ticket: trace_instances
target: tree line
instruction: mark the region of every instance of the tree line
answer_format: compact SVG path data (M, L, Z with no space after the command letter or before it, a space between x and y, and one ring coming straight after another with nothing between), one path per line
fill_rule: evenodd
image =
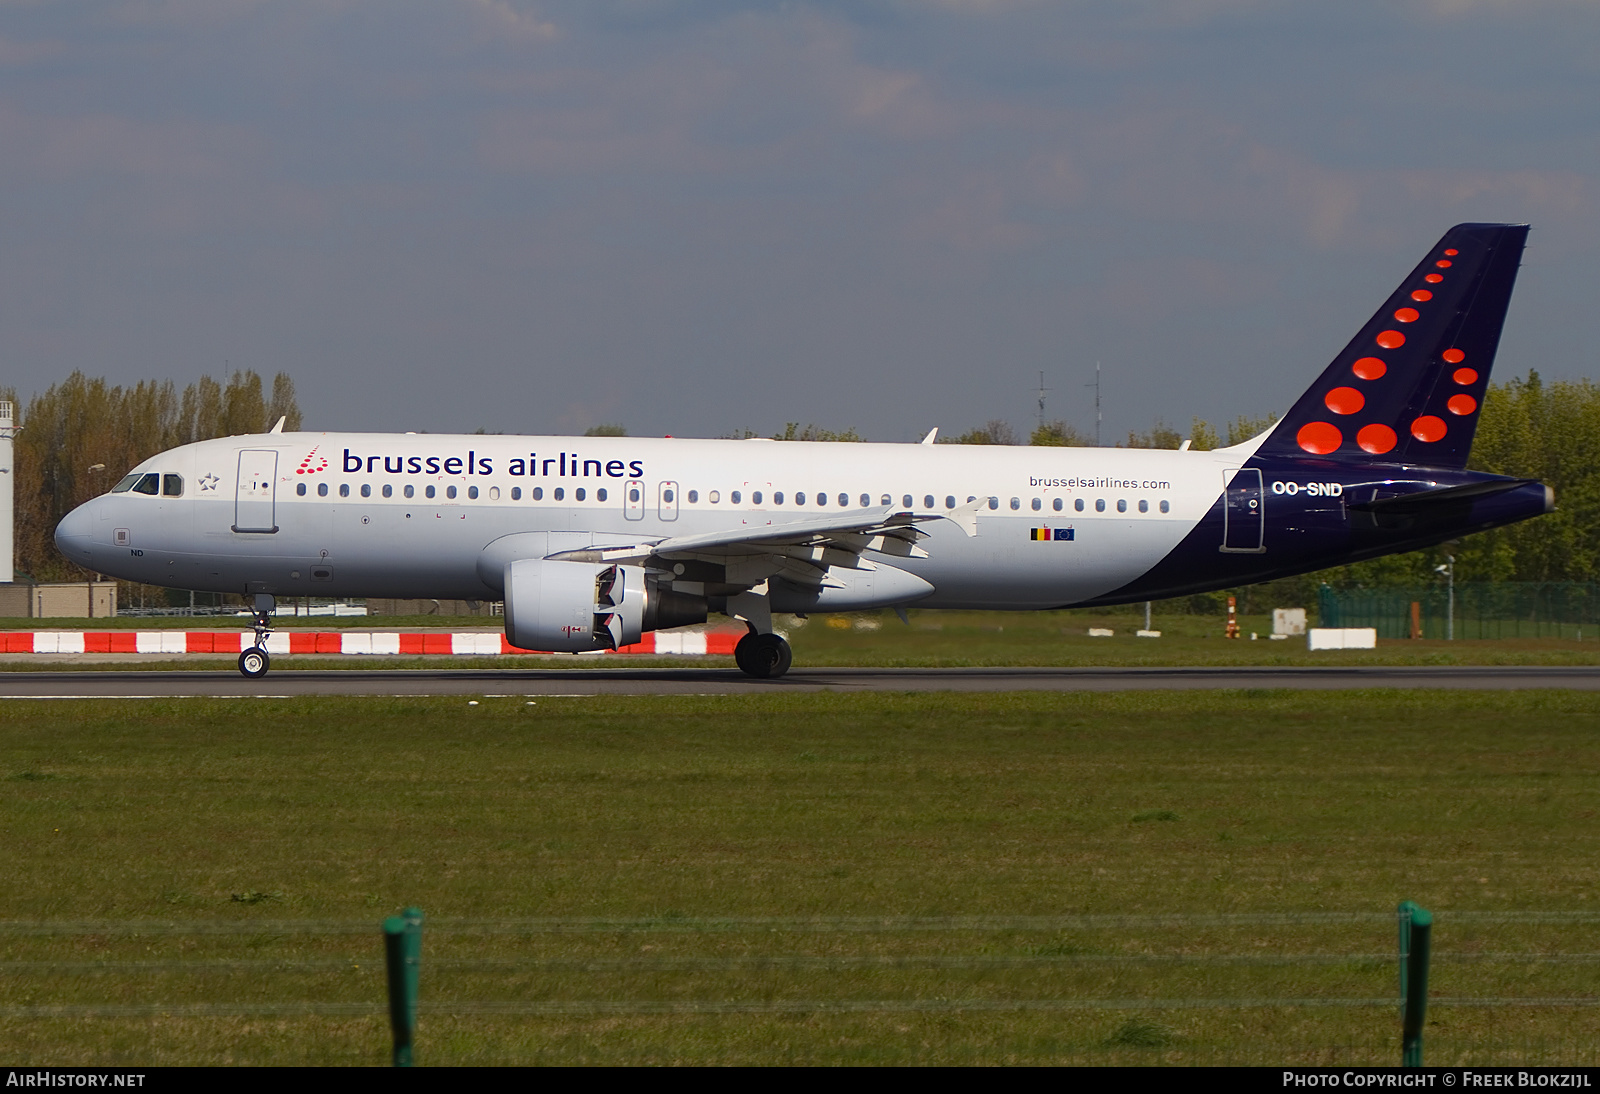
M303 425L291 378L279 372L268 387L254 371L239 371L221 380L206 376L180 390L171 382L144 381L126 388L76 373L31 399L21 414L15 452L17 571L40 580L78 579L84 576L54 551L53 529L69 509L109 489L128 468L163 450L202 439L267 431L282 416L289 431ZM1532 521L1470 536L1456 544L1354 564L1273 583L1250 594L1274 597L1281 603L1310 603L1321 581L1343 588L1429 583L1446 553L1454 556L1458 581L1600 581L1600 387L1588 380L1545 383L1536 371L1528 376L1490 385L1470 462L1474 470L1541 480L1555 489L1558 511ZM1239 443L1267 429L1276 419L1242 417L1219 427L1196 417L1185 432L1158 420L1148 431L1131 431L1118 447L1177 449L1185 439L1198 451ZM994 419L939 443L997 445L1024 443L1009 422ZM1064 421L1046 421L1031 431L1025 443L1044 446L1089 446L1089 438ZM789 422L774 440L861 441L860 433ZM621 424L591 428L590 435L626 436ZM0 389L0 397L16 401L14 393Z
M237 371L222 380L205 375L180 391L172 381L144 381L126 388L77 372L32 398L22 410L14 451L16 571L39 580L82 580L84 573L61 557L53 545L55 524L72 508L110 489L129 468L160 452L179 445L217 437L266 432L282 416L286 430L298 430L303 422L291 378L277 373L268 390L254 371ZM0 390L0 398L17 402L14 391Z

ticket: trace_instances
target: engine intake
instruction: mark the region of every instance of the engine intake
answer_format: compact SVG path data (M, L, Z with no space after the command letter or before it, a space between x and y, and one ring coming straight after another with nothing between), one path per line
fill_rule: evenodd
M637 643L646 631L706 622L706 599L675 592L641 567L540 559L512 561L504 570L505 633L508 641L517 648L557 652L583 652L611 649Z

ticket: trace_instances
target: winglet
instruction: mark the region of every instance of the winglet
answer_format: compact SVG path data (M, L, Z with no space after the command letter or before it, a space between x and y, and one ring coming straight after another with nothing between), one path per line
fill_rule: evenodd
M926 445L930 445L934 444L938 433L938 427L933 427L919 444Z
M276 423L269 431L269 434L282 434L286 421L286 415L280 417Z
M944 516L958 525L969 538L975 537L977 533L977 515L980 509L989 504L991 499L986 496L976 498L947 512Z

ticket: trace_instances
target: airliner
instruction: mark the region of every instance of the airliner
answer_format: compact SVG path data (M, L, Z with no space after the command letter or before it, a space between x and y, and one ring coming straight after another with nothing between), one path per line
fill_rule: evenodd
M503 602L506 640L522 650L580 653L622 648L649 631L702 624L719 613L745 625L735 661L751 677L779 678L791 667L790 645L774 630L773 615L906 608L1037 610L1138 602L1230 587L1415 549L1553 511L1553 491L1536 481L1467 471L1466 464L1528 230L1526 225L1470 223L1451 228L1279 422L1247 442L1210 451L938 445L932 432L921 444L782 442L762 440L280 432L201 441L155 455L60 521L54 539L66 559L88 570L163 587L244 594L253 607L255 644L238 659L245 677L262 676L278 596L482 599Z

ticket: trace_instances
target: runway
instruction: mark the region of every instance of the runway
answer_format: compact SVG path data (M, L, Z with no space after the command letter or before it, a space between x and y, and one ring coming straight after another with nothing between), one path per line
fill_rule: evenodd
M199 697L402 696L569 696L711 694L751 695L790 691L868 692L999 691L1099 692L1136 690L1239 689L1344 690L1362 688L1440 688L1458 690L1565 689L1600 690L1600 666L1404 667L1362 667L1016 668L799 668L777 681L753 681L734 670L711 668L392 670L275 671L262 680L248 680L230 671L0 672L0 697L47 699L121 699Z

